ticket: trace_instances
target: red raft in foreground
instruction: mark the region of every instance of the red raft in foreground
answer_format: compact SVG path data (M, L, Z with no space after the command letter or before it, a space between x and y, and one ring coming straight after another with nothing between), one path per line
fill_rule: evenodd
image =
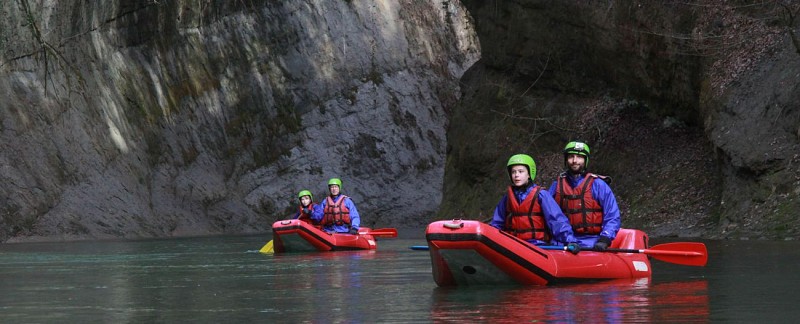
M597 280L651 277L651 266L647 255L669 262L700 266L705 265L707 258L703 243L668 243L648 249L648 237L643 231L628 229L621 229L607 252L582 251L576 255L566 251L537 247L488 225L477 221L436 221L427 227L426 234L431 257L434 280L440 286L502 284L545 285L559 283ZM663 251L676 248L682 251Z
M369 228L361 227L357 235L340 233L330 234L304 221L296 219L276 221L272 227L273 231L274 249L275 253L288 252L338 251L345 250L367 250L376 249L376 244L375 237L397 237L397 232L395 228L377 229L374 230Z

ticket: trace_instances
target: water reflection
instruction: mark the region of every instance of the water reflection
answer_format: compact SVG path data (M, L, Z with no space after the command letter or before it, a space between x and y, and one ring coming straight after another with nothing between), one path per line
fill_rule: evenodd
M559 286L508 287L487 289L483 288L455 288L441 287L436 289L433 294L434 305L431 317L434 321L453 322L489 321L501 323L517 323L521 321L614 323L625 322L709 322L708 284L706 280L676 282L652 284L649 279L623 280ZM472 305L468 309L463 305Z
M362 312L349 306L353 300L370 300L368 295L371 291L366 282L375 270L370 264L376 257L376 250L365 250L363 251L350 251L276 254L272 256L274 273L270 287L272 298L265 300L265 307L261 312L284 316L295 321L321 323L330 322L369 321Z

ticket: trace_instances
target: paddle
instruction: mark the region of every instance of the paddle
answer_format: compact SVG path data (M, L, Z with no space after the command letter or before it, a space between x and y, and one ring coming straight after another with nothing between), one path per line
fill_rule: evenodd
M703 243L689 242L675 242L656 245L646 249L619 249L609 248L603 251L599 251L591 249L582 249L582 251L608 252L619 253L643 253L661 261L690 266L705 266L707 262L707 251L706 247ZM566 246L537 246L546 250L561 250L568 251Z
M705 266L707 262L707 251L705 245L701 243L687 242L675 242L656 245L648 249L616 249L610 248L603 251L596 251L592 249L582 249L582 251L608 252L621 253L643 253L649 255L658 260L677 264L693 266ZM567 251L567 246L538 246L539 248L547 250L560 250ZM415 250L429 250L429 246L420 245L422 246L411 246L410 249Z
M371 229L368 231L364 233L359 233L362 234L366 234L371 235L377 237L383 237L392 238L397 237L397 230L394 228L382 228L378 229Z
M268 253L266 254L274 253L273 240L271 240L265 244L259 251L261 253Z

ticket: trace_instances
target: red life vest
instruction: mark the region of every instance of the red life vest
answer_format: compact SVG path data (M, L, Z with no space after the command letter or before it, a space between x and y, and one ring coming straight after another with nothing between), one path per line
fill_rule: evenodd
M335 203L329 195L326 199L326 205L324 209L324 215L322 223L325 226L333 224L337 225L341 225L345 224L350 225L350 214L349 209L344 203L345 198L349 198L344 195L340 195Z
M510 185L507 191L507 198L506 211L507 209L505 228L517 237L524 240L536 239L542 241L550 241L550 234L545 221L541 206L538 201L538 194L542 187L538 187L529 194L521 203L517 202L516 197Z
M562 174L559 178L556 190L555 199L564 213L568 218L575 234L598 234L602 231L603 217L603 211L602 207L592 196L592 185L594 181L598 176L591 173L587 173L583 180L583 183L577 188L572 188L567 181L566 174Z
M317 222L314 222L312 218L311 217L311 213L307 214L303 212L303 206L299 204L299 214L298 219L310 223L317 226ZM313 213L314 208L316 204L312 203L310 203L308 207L309 211Z

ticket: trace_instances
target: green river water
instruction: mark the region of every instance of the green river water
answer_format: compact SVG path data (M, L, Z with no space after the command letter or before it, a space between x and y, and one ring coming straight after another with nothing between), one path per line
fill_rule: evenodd
M0 244L0 323L164 323L187 322L217 323L224 322L336 323L527 322L576 323L662 322L741 322L788 323L800 318L800 262L800 243L792 241L706 241L710 259L706 267L688 267L652 260L653 276L650 280L627 281L540 287L493 287L439 288L433 280L428 252L410 250L409 246L426 244L421 228L395 239L378 239L378 250L272 255L257 253L272 235L208 237L133 241ZM653 238L652 244L664 243Z

